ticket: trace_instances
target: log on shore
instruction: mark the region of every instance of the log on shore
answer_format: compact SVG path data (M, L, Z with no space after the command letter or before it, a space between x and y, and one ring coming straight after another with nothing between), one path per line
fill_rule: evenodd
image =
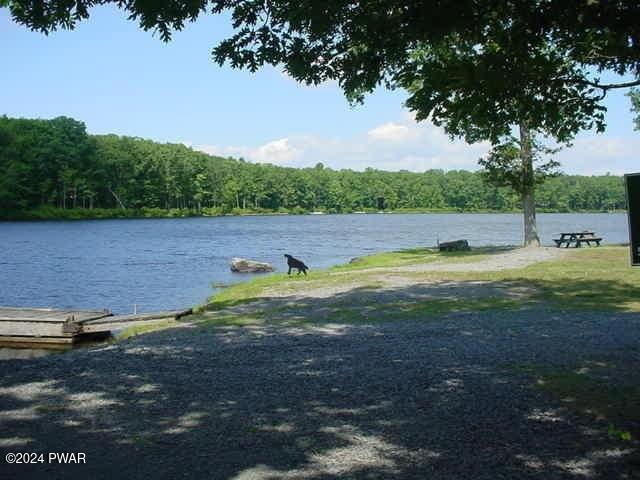
M438 245L439 251L443 252L466 251L470 250L469 244L467 240L455 240L457 241L443 242Z

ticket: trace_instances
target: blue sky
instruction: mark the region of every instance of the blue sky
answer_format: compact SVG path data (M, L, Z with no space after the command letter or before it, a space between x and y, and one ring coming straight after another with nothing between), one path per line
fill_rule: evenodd
M204 17L175 35L172 42L165 44L150 32L143 32L121 12L110 6L92 9L91 18L73 31L62 31L46 36L32 32L12 22L6 9L0 9L0 54L3 60L3 71L0 77L0 115L47 118L65 115L84 121L90 133L113 133L143 137L165 142L182 142L207 152L224 155L243 156L249 160L295 166L313 165L320 161L331 167L363 169L367 166L392 170L406 169L419 171L431 168L477 168L476 160L488 150L485 144L470 146L461 141L451 142L440 129L426 122L418 124L402 105L405 95L401 92L378 91L367 98L364 106L350 107L336 85L329 83L316 88L300 85L274 68L266 68L255 74L220 66L211 61L212 46L230 33L229 20L224 17ZM604 136L586 132L577 138L573 148L563 151L559 156L567 173L598 174L609 171L616 174L639 170L640 132L633 131L628 99L619 91L607 98L609 128Z

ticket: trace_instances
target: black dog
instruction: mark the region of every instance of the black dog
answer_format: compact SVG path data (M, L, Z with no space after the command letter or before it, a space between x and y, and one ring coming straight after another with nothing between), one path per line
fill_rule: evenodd
M288 254L283 255L286 257L288 266L289 267L288 274L290 276L292 269L298 269L298 276L302 272L306 277L308 268L302 261L295 258Z

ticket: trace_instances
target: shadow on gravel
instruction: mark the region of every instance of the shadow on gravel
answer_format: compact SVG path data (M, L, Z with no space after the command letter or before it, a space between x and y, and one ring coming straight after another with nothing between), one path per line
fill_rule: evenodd
M325 296L311 296L298 295L259 298L239 304L235 301L215 303L213 312L204 313L212 322L233 323L232 315L249 315L249 323L273 323L284 324L328 322L342 322L353 323L386 320L421 318L448 313L519 308L536 304L582 310L620 312L640 310L640 286L630 282L611 280L565 278L538 280L523 278L513 278L506 280L484 280L472 281L444 280L398 287L356 287L340 292L327 291Z
M564 405L532 387L532 377L503 365L553 361L568 363L591 351L607 353L598 332L584 328L592 320L573 315L560 319L543 318L533 327L532 320L542 314L531 311L528 318L506 324L511 317L464 315L438 325L420 324L302 328L188 328L151 334L120 344L26 361L0 362L0 451L5 452L85 452L87 465L1 465L0 475L12 478L108 478L307 479L360 478L364 479L633 478L634 465L628 458L637 444L612 440L595 420L573 415ZM638 315L621 315L604 326L613 353L621 345L638 344ZM563 339L580 332L571 349Z
M234 301L217 303L214 310L204 313L200 318L215 324L275 323L280 325L315 324L326 322L341 323L368 323L372 321L401 320L421 318L448 313L522 307L539 291L528 282L439 281L426 284L416 284L408 286L383 288L371 287L356 287L343 292L331 292L324 297L310 297L294 295L283 297L266 297L239 304Z
M543 292L546 299L557 304L562 307L571 307L589 310L632 311L640 311L640 283L618 281L609 279L603 280L595 278L573 279L559 279L543 281L536 281L533 285Z

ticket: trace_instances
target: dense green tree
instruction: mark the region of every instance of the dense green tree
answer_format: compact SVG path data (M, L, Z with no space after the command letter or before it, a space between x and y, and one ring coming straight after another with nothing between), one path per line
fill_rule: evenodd
M520 128L521 137L519 142L513 138L495 146L487 157L479 160L479 164L484 167L483 175L488 182L500 187L509 187L519 195L522 202L524 214L524 232L525 244L539 245L539 238L537 233L536 208L534 196L535 188L548 178L558 174L559 163L543 156L554 151L540 145L534 140L528 137L530 131Z
M77 206L83 192L90 192L94 185L93 180L94 142L87 136L84 123L65 117L59 117L49 120L10 119L6 117L0 117L0 171L4 172L0 190L5 208L22 208L34 204L51 203L62 208Z
M0 116L0 215L47 207L86 209L101 208L136 210L150 209L165 216L173 209L210 214L245 210L294 212L316 210L343 212L378 209L378 198L382 199L385 208L469 211L487 210L512 211L518 207L518 182L521 177L516 168L511 178L516 182L501 182L510 187L497 187L484 181L487 172L450 171L432 170L421 173L382 171L370 168L363 172L330 169L322 165L301 169L287 168L211 156L177 144L162 144L138 138L109 135L88 136L81 122L62 117L51 120L13 119ZM595 177L559 176L540 186L538 205L548 211L613 210L626 208L622 179L611 175ZM517 157L517 146L505 147L504 158ZM499 170L502 175L506 167Z

